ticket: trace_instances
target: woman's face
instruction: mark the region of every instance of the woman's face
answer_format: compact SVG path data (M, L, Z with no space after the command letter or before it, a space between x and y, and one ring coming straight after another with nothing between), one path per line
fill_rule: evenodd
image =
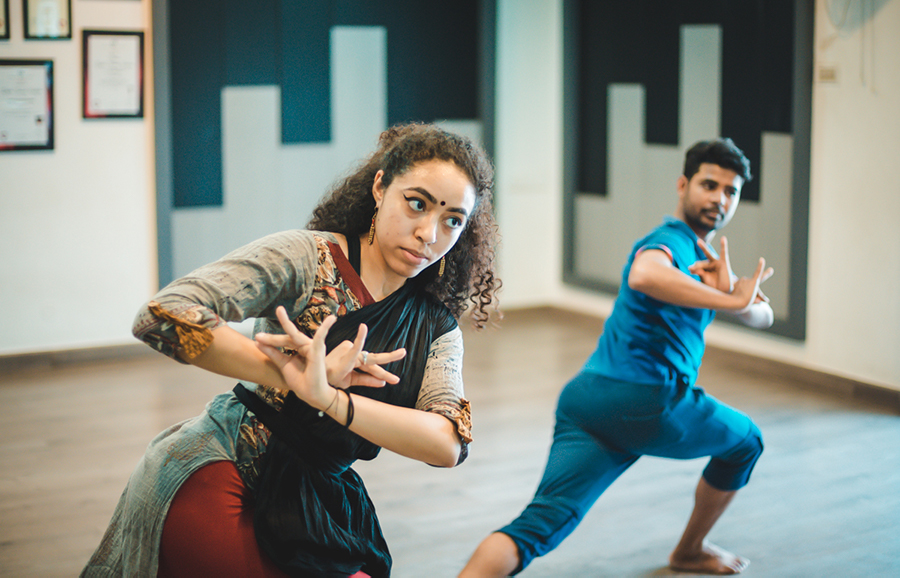
M457 241L474 209L476 198L474 186L462 170L452 162L434 159L416 164L385 187L382 181L383 171L377 173L372 187L377 208L375 242L383 259L387 274L403 280L416 276L447 253Z

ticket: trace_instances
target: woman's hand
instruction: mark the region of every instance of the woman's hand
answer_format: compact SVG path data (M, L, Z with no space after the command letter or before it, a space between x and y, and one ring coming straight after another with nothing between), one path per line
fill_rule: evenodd
M328 355L325 362L328 367L329 384L344 389L354 385L363 385L373 387L381 387L388 383L395 384L399 382L399 377L383 369L380 364L389 363L403 358L406 353L405 349L399 349L392 352L380 353L373 353L362 350L367 334L367 328L366 324L360 324L355 341L344 341L335 347Z
M355 385L375 387L380 387L388 383L395 384L400 380L397 376L383 369L381 365L402 359L406 354L405 349L399 349L391 352L371 353L363 350L368 328L362 323L353 342L344 341L334 348L325 358L326 373L329 384L344 389ZM275 313L286 335L265 334L261 333L255 336L256 343L273 348L282 348L296 350L297 356L306 360L313 339L300 332L287 315L286 310L282 307L278 307Z
M319 410L324 410L334 401L335 391L329 384L327 379L325 361L325 338L330 328L336 320L336 316L330 315L322 323L313 337L305 346L305 355L287 355L274 347L258 342L259 349L268 356L280 371L288 388L295 393L297 397Z

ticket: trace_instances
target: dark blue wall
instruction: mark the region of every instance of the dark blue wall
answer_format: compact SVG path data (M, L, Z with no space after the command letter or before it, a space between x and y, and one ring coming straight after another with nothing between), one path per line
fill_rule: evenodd
M251 3L233 0L181 0L169 2L170 31L173 174L173 206L178 207L222 205L221 90L226 85L280 85L282 93L282 143L328 142L331 138L329 32L334 25L384 26L387 30L388 123L479 118L481 27L482 11L479 0L426 1L400 0L258 0Z
M762 131L791 133L794 72L794 2L778 0L579 0L577 7L578 109L578 162L576 187L580 191L605 195L607 179L607 90L610 83L639 83L645 87L645 143L689 146L693 143L678 143L679 123L680 27L687 24L717 24L722 27L721 128L723 136L731 137L750 159L755 173L760 171L761 135ZM742 199L759 200L759 178L743 187Z

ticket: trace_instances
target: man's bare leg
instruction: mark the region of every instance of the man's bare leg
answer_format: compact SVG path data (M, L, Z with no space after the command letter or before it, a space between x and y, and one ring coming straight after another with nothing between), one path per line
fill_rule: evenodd
M509 536L500 532L490 534L481 542L460 574L458 578L499 578L509 576L519 565L518 548Z
M709 574L726 575L740 573L749 565L749 561L733 554L705 541L707 535L729 504L737 491L724 491L713 488L702 477L695 492L695 506L681 540L669 557L670 567L675 570Z

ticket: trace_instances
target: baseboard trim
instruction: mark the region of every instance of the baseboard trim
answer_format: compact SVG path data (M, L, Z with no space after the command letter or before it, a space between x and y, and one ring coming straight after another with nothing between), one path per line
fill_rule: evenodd
M775 376L789 380L799 387L805 387L827 392L844 398L860 400L889 410L900 415L900 391L886 387L815 370L745 353L708 345L707 353L723 359L733 367L758 374ZM80 364L108 361L120 361L134 358L155 356L159 354L142 343L10 355L0 355L0 373L6 374L22 371L60 368ZM534 307L506 311L514 315L531 315L545 313L556 315L560 313L572 314L571 310L548 307Z
M824 392L847 399L854 399L883 408L900 415L900 389L895 389L882 385L865 382L742 352L711 345L707 345L707 355L714 355L739 369L759 375L768 375L785 379L798 387ZM589 313L580 313L569 309L550 306L542 307L527 307L505 310L506 314L515 316L548 314L556 316L565 315L569 320L589 318L598 320L598 336L604 317Z
M0 355L0 371L4 374L25 371L56 369L81 364L109 361L119 361L148 356L159 355L143 343L117 345L21 354Z
M789 381L799 387L814 389L828 392L843 398L854 399L870 403L900 414L900 390L848 378L745 353L707 345L707 355L712 354L735 368L760 375L768 375Z

